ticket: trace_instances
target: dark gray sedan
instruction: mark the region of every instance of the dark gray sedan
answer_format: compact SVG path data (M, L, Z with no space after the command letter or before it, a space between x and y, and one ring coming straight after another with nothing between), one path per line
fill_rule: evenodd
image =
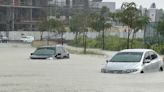
M56 59L69 58L70 57L68 51L63 47L65 46L60 45L57 45L53 46L45 46L37 48L33 53L32 52L30 58L33 59Z

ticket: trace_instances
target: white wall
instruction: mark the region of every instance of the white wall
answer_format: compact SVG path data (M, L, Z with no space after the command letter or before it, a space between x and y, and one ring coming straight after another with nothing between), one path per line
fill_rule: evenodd
M21 35L24 34L24 36L34 36L35 40L39 40L40 38L40 32L38 31L33 32L35 31L10 31L9 34L9 40L21 40L19 39L23 36ZM107 36L109 35L113 36L117 36L123 38L127 38L127 32L112 32L108 31L104 34ZM67 32L62 36L66 39L69 40L73 40L75 38L75 34L71 32ZM60 38L60 35L57 35L54 33L53 32L48 34L48 32L44 32L43 36L44 38L48 37L48 35L52 38ZM89 38L95 38L100 34L97 32L88 32L87 35ZM143 31L139 31L136 35L136 38L142 38L144 37L144 33ZM2 33L4 37L6 34L5 32L1 32L1 35Z

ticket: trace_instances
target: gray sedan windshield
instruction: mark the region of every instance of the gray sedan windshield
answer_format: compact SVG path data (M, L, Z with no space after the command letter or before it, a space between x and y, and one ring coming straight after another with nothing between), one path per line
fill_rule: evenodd
M55 54L55 49L49 48L39 48L33 53L36 55L50 55Z
M111 59L111 62L140 62L141 58L143 53L141 52L121 52L117 54Z

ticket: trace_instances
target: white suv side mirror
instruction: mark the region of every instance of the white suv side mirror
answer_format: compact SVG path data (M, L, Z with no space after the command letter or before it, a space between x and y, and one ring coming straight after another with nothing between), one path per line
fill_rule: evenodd
M110 60L106 60L106 63L110 62L108 61Z
M143 63L145 64L146 63L150 63L152 61L149 59L145 59Z

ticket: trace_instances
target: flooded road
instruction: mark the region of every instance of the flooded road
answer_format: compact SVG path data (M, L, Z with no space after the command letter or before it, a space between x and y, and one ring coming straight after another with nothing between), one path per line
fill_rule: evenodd
M29 57L30 53L32 53L35 49L25 44L21 45L5 44L0 44L0 92L162 92L164 89L163 84L164 86L164 72L149 73L141 74L116 74L100 73L101 66L105 63L105 57L103 56L89 55L77 55L73 54L70 59L56 60L30 60Z

